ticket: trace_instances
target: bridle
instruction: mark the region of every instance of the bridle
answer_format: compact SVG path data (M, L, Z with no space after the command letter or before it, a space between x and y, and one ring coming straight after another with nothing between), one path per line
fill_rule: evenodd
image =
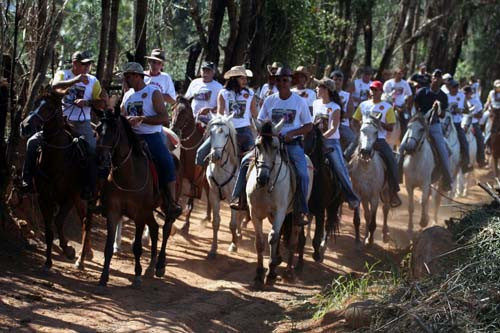
M185 137L183 137L184 130L189 126L189 121L185 119L183 126L178 129L180 133L179 137L180 141L180 145L183 150L190 150L197 149L200 144L203 140L203 136L202 135L199 141L200 142L195 143L193 146L189 147L184 146L183 142L188 142L195 135L197 131L196 121L193 117L193 129L190 134ZM174 113L176 114L176 120L181 112L177 111L177 106L181 104L177 101L173 106ZM187 107L185 112L189 112L191 110ZM171 126L172 130L175 127Z
M269 133L262 133L258 136L271 137L276 137L280 138L280 146L274 156L273 161L271 166L267 165L262 161L259 160L259 150L256 145L254 150L255 154L254 158L255 162L255 166L256 170L265 169L269 170L269 175L271 175L276 165L276 157L280 154L282 141L280 135ZM278 181L279 176L284 162L284 158L280 158L280 163L274 180L267 190L268 193L272 193ZM259 137L256 138L259 139Z
M49 143L45 140L57 136L63 130L71 139L72 135L68 132L64 128L58 128L54 133L48 134L43 130L43 146L48 148L55 149L64 150L69 148L74 145L74 141L72 139L68 145L57 145ZM44 117L39 113L40 109L48 102L44 99L42 99L39 106L37 108L30 116L40 119L42 126L51 120L55 118L58 114L58 107L54 108L52 112L46 117Z

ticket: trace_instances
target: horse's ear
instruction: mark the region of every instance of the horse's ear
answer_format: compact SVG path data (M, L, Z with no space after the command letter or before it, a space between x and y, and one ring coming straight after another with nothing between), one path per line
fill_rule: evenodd
M283 126L285 121L283 117L279 122L279 123L274 126L273 129L273 133L274 135L278 135L280 132Z
M234 113L231 113L230 115L226 117L226 120L229 121L232 119L233 119L234 115Z
M252 123L253 123L255 128L257 132L257 133L261 133L262 127L263 125L261 121L256 118L252 118Z

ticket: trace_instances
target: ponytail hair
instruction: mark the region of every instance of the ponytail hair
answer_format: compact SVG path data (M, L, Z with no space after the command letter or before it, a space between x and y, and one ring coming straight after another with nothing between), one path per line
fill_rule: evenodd
M340 96L336 90L332 92L333 91L328 90L328 92L330 100L331 101L335 102L338 106L339 105L341 113L341 117L342 119L344 115L342 102Z

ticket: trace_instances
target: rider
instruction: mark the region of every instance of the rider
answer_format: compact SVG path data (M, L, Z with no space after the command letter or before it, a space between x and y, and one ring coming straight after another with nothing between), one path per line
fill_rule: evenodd
M495 87L488 93L488 97L484 107L485 111L486 109L485 116L485 132L486 134L485 139L485 144L487 148L489 145L489 140L491 133L491 123L487 120L489 117L490 109L495 110L500 110L500 79L495 80L493 86Z
M464 173L468 172L472 169L469 165L469 147L467 139L464 131L461 124L463 118L462 114L465 108L465 96L459 89L459 83L454 80L449 80L448 85L449 93L447 94L448 102L448 111L452 114L453 118L453 122L456 129L458 138L460 143L461 161L461 168Z
M472 124L473 130L472 132L476 138L477 148L476 160L477 160L479 167L483 167L487 165L487 163L485 160L485 153L484 138L481 130L479 124L479 120L482 116L483 107L481 102L480 102L479 98L473 97L473 92L472 87L466 86L462 89L465 96L466 106L467 110L472 114Z
M359 197L354 193L348 170L344 161L340 139L340 135L339 126L341 122L341 117L343 104L337 90L335 82L332 79L326 78L314 81L318 84L317 90L319 99L315 100L313 104L313 112L314 122L320 124L323 134L325 147L331 150L326 154L333 171L337 176L341 184L342 190L347 201L352 209L359 207Z
M353 99L354 108L357 108L360 103L368 99L370 94L370 84L372 83L371 78L373 72L370 66L366 66L361 69L361 78L354 80L353 87L351 87L351 95Z
M220 90L217 102L217 113L223 115L233 115L232 121L237 133L237 142L240 154L249 151L254 145L254 137L251 128L251 118L256 118L257 115L256 104L253 91L247 87L247 70L242 66L234 66L224 74L224 78L227 80L223 89ZM206 157L210 150L210 136L198 149L196 156L196 164L203 165Z
M52 82L52 88L57 89L68 89L67 93L64 97L62 101L63 114L72 126L72 130L76 136L81 136L88 144L88 178L82 194L82 198L88 200L91 208L95 207L97 174L97 164L95 151L96 147L96 143L93 131L91 125L91 106L102 110L105 106L107 96L96 77L89 74L91 65L93 61L89 52L76 51L72 56L72 68L68 70L63 70L57 71ZM33 192L33 178L36 165L36 153L43 140L42 131L36 133L28 140L27 146L26 156L23 168L22 183L22 189L26 192Z
M163 97L164 103L174 104L176 99L176 93L174 85L170 75L162 71L165 60L165 52L160 49L153 49L150 56L146 56L149 66L149 70L145 72L146 74L144 78L145 83L155 85L160 91Z
M215 63L206 61L202 64L201 73L201 78L194 79L190 84L185 95L187 99L192 99L191 105L195 118L196 118L204 123L208 123L211 118L212 114L216 112L217 106L217 97L222 87L222 85L214 79L216 68Z
M394 78L386 81L383 86L384 93L391 97L393 107L394 107L398 114L401 127L401 136L405 133L407 128L407 124L410 117L409 111L411 110L412 101L412 97L413 93L407 81L403 79L404 72L404 68L399 67L394 70Z
M313 103L316 99L316 92L311 89L305 87L311 75L307 70L306 66L298 66L296 70L294 71L293 76L293 82L296 86L290 90L295 93L304 98L309 108L311 115L313 108Z
M340 70L336 70L331 73L330 78L334 81L335 85L335 89L338 93L341 103L343 115L341 117L341 121L339 129L341 147L344 152L344 156L347 161L350 160L352 155L356 148L357 144L357 136L353 131L350 124L354 110L353 100L350 93L342 89L343 88L344 78L343 72Z
M394 208L400 206L402 203L398 195L399 190L398 175L398 170L395 158L392 150L386 141L387 131L392 131L395 123L396 123L396 119L394 110L390 104L382 100L383 84L379 81L373 81L370 85L370 90L372 99L362 102L358 107L353 116L354 123L359 128L361 125L362 119L367 116L381 114L381 128L378 133L378 137L373 147L373 148L379 152L387 167L389 176L388 178L388 182L391 193L391 200L390 205Z
M446 94L450 93L449 92L449 85L452 80L453 80L453 76L449 73L445 73L442 77L443 81L443 85L441 86L441 90Z
M174 201L175 185L175 167L173 159L170 153L164 143L161 136L162 124L168 123L168 115L161 92L153 85L145 85L144 80L145 75L143 68L139 63L134 62L130 62L124 65L123 77L128 87L132 88L125 95L121 104L122 114L126 116L135 133L139 135L147 144L152 156L158 167L159 181L165 199L166 211L169 216L174 219L178 217L182 211L181 207Z
M442 169L443 178L442 182L443 190L446 192L451 190L452 180L449 161L449 155L447 146L439 119L439 117L444 117L444 112L448 107L448 99L445 93L440 88L442 84L442 73L440 69L435 69L432 75L432 80L429 87L423 87L418 90L414 101L417 112L421 112L425 114L434 107L435 103L440 104L442 112L438 115L435 113L430 121L429 132L438 153ZM404 137L400 146L399 153L399 169L402 176L406 140L406 137ZM401 177L399 182L403 182Z
M276 123L280 121L284 118L285 122L280 134L282 137L289 157L295 167L299 181L297 187L300 203L300 213L307 213L308 209L306 197L307 193L309 179L307 171L307 160L302 145L302 136L308 133L312 128L312 123L311 116L306 103L303 98L291 91L292 71L286 67L280 67L276 72L276 80L278 91L279 92L268 97L265 101L259 113L258 118L261 121L272 121ZM235 185L231 207L235 209L245 209L245 199L246 175L248 170L249 160L253 154L249 153L243 159L240 168L237 181ZM302 222L302 218L295 221L298 221Z
M273 94L278 92L278 90L276 86L275 74L278 68L283 66L280 62L273 62L272 65L267 65L268 75L268 82L264 84L261 88L259 96L259 108L261 107L265 99L269 96Z

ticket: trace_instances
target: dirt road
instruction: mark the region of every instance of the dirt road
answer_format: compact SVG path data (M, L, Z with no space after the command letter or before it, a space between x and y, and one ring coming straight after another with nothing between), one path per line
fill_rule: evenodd
M133 257L130 246L134 228L131 224L124 227L124 241L122 254L113 257L109 287L103 293L97 285L103 262L103 247L105 236L105 223L101 218L93 230L94 257L83 272L77 270L59 253L55 254L53 271L46 276L41 273L44 245L39 242L32 251L21 252L0 247L0 332L189 332L237 332L306 331L311 328L309 319L314 311L309 301L316 294L338 274L363 271L366 263L389 259L396 248L404 248L410 243L405 230L408 218L406 196L403 190L404 205L391 213L389 224L392 241L387 244L382 243L380 221L376 235L376 245L359 253L354 248L352 213L344 207L340 236L327 252L324 263L318 264L312 260L310 240L307 241L304 271L293 284L278 280L275 286L259 291L252 288L256 265L256 258L253 245L253 229L251 222L243 233L243 239L237 253L229 253L230 233L228 226L229 210L227 206L223 207L218 257L213 260L206 259L212 236L211 225L204 227L199 223L204 211L204 202L197 201L190 237L186 238L178 234L173 237L167 249L167 272L163 279L144 279L142 289L137 290L130 287L133 270ZM471 189L469 197L460 201L474 203L489 200L476 185ZM75 248L79 249L79 225L70 222L66 227ZM441 224L444 217L459 215L459 208L446 207L441 210ZM148 262L149 247L143 253L143 269ZM480 179L491 179L484 170L476 173ZM175 224L179 227L183 224L179 221Z

